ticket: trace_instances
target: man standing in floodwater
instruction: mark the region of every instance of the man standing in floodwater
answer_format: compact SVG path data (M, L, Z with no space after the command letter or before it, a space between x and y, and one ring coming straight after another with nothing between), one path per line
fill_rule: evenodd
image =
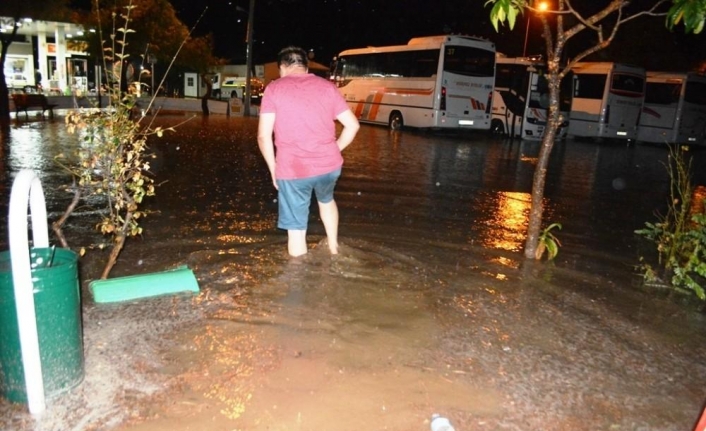
M338 254L338 232L339 214L333 195L334 189L341 172L343 161L341 153L353 140L359 129L358 121L335 86L328 81L308 72L308 60L306 51L297 47L286 47L278 55L278 65L280 78L270 83L265 89L260 108L258 135L258 145L269 169L274 186L278 191L279 214L278 227L288 231L288 254L295 257L307 254L306 235L312 192L316 195L321 219L324 225L331 254ZM336 119L344 126L340 134L336 139Z

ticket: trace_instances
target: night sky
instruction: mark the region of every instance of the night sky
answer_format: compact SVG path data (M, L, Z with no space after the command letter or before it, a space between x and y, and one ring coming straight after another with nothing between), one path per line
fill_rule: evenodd
M274 61L277 53L283 46L296 45L314 52L314 61L327 65L338 52L352 48L404 44L412 37L454 33L483 37L494 42L499 51L511 56L520 56L522 52L527 22L525 17L519 19L513 32L504 27L498 34L490 24L488 7L484 7L485 0L255 0L255 14L253 55L255 65ZM693 36L666 31L663 17L647 19L640 18L623 27L611 48L590 59L594 61L621 61L639 65L652 70L687 70L706 59L706 35ZM213 33L215 41L215 54L234 64L245 64L245 59L248 0L171 0L180 19L191 29L208 4L208 9L194 31L196 35ZM544 51L539 20L534 19L530 25L528 54L539 54ZM569 46L569 53L579 51L575 39Z
M411 37L452 33L460 33L496 39L497 35L489 22L488 9L483 7L484 0L256 0L253 51L256 63L274 61L277 52L283 47L292 44L314 51L316 61L326 64L339 52L345 49L376 45L406 44ZM207 4L209 8L195 30L195 34L213 33L216 41L216 55L237 60L244 58L248 0L208 0L204 2L195 2L191 0L171 0L180 19L188 26L192 26ZM521 45L525 33L520 32L516 34Z

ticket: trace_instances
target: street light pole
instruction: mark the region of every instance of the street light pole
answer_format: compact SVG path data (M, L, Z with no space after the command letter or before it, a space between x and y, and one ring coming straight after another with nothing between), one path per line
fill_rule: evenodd
M252 57L253 32L255 0L250 0L249 5L249 10L247 30L246 66L246 78L244 96L244 116L250 116L251 94L251 79Z
M156 93L154 86L154 66L157 61L155 56L153 54L149 54L148 58L148 62L150 65L151 85L150 90L151 88L151 94L153 97Z
M527 57L527 39L529 39L529 29L530 17L532 16L532 12L527 11L527 27L525 30L525 45L523 49L522 47L522 57Z
M526 31L523 50L523 57L526 57L527 53L527 48L529 32L531 20L532 11L535 9L528 9L527 12L528 15L527 20ZM536 6L536 12L541 13L548 10L549 5L547 1L542 1Z

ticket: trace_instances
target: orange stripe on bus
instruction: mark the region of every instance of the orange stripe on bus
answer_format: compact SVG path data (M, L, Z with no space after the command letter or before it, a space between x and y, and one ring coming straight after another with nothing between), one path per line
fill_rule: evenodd
M384 93L376 93L373 100L373 104L370 111L368 115L368 119L371 120L375 120L379 110L380 102L381 102L384 95Z
M365 114L365 119L372 121L374 121L379 113L379 109L382 101L385 95L431 95L433 92L433 88L425 89L403 88L381 88L373 93L372 92L373 97L370 101L370 94L366 99L355 102L355 107L354 112L357 118L361 119ZM365 110L367 105L370 110Z
M355 114L357 118L360 118L363 110L364 104L364 103L360 101L358 102L357 103L355 109Z

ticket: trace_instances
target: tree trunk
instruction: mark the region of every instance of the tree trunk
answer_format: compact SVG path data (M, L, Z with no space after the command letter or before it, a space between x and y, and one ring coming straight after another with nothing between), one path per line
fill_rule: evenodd
M119 255L124 246L126 238L126 233L120 233L116 238L108 260L101 275L100 279L103 280L107 279L110 272L114 266L117 261Z
M537 165L534 172L531 196L531 206L528 225L527 239L525 245L525 258L536 259L536 255L541 227L542 222L544 190L545 184L547 167L551 151L553 147L555 133L549 133L549 128L547 126L540 150Z
M7 85L3 67L0 71L0 120L10 120L9 95L9 91ZM6 60L7 54L9 47L9 43L5 43L3 40L0 56L0 66L4 65Z
M108 278L110 272L116 263L120 253L124 246L127 236L127 229L129 229L130 222L132 218L132 212L128 211L126 214L121 231L115 238L115 242L112 248L107 262L101 275L101 280L104 280Z
M528 223L528 229L524 253L527 259L537 259L538 243L542 224L544 191L546 179L547 167L554 144L558 128L561 123L560 112L560 94L561 80L559 74L559 62L561 50L560 46L549 58L547 65L547 74L550 93L550 104L548 116L548 122L545 129L533 178L531 197L531 205Z
M203 115L206 116L210 115L210 112L208 106L208 99L209 99L208 95L204 95L201 99L201 103L202 111Z
M59 220L52 223L52 228L59 240L63 248L69 248L69 247L62 230L63 226L68 218L73 212L80 200L81 196L81 190L76 184L74 179L74 196L71 202L64 213Z
M202 75L202 81L206 86L206 90L205 94L201 98L201 104L203 115L206 116L211 115L208 107L208 101L211 95L212 91L213 84L211 80L207 76L209 75Z
M6 121L10 120L9 96L9 92L4 77L4 73L0 72L0 120Z

